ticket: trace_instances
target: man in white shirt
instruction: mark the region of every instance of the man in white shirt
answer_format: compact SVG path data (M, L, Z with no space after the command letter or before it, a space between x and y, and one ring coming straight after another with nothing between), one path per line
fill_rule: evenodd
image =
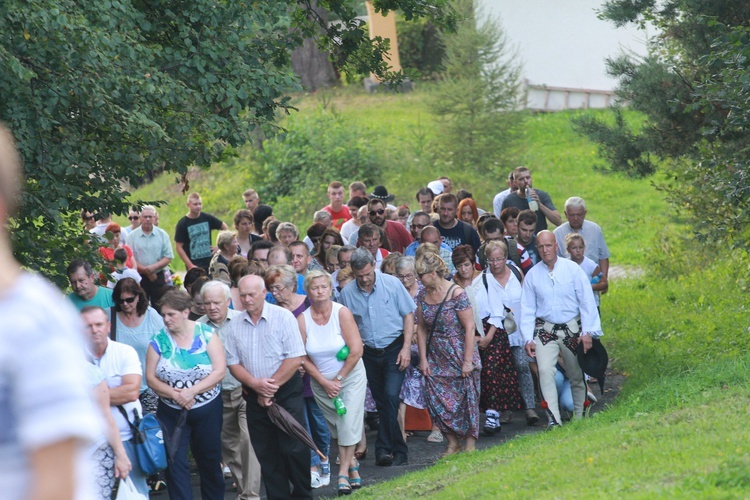
M313 498L310 477L310 452L301 441L284 433L269 420L267 407L275 402L287 410L300 425L305 426L302 391L302 379L298 371L302 363L305 351L298 325L293 315L285 309L265 302L266 290L262 277L248 274L241 279L238 284L243 312L229 324L226 336L227 365L231 373L243 386L243 395L247 403L248 428L255 453L260 463L263 481L269 498Z
M556 240L552 232L545 230L537 234L537 247L541 261L526 274L521 299L521 315L520 328L527 353L532 357L536 357L542 394L547 404L551 419L550 427L561 424L557 390L554 380L558 355L562 357L569 378L574 404L574 417L582 417L586 395L586 387L583 374L577 361L575 350L579 341L583 343L584 352L591 348L593 336L601 333L600 321L592 289L585 272L574 262L558 257Z
M246 403L242 396L242 385L228 370L222 382L223 417L222 434L222 454L224 461L235 476L237 483L237 499L260 499L261 474L260 465L251 444L247 426ZM230 288L220 281L209 281L201 288L200 293L206 315L198 318L196 322L207 324L216 330L223 344L226 344L227 329L232 321L243 313L239 310L229 309L230 297Z
M135 421L134 412L142 417L142 410L139 398L142 374L142 367L137 353L133 347L109 339L111 323L105 310L97 306L87 306L82 309L81 313L87 329L87 337L89 352L93 361L100 369L105 378L110 391L110 399L111 411L120 433L123 444L133 467L130 476L139 493L148 496L149 490L144 473L138 465L131 426ZM127 420L118 407L122 407L127 415Z

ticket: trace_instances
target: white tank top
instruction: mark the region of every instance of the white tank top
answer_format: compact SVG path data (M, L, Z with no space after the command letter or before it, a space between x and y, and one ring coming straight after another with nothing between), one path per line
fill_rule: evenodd
M336 355L345 344L340 327L339 313L343 305L334 302L331 314L328 323L324 325L318 325L313 321L310 307L303 312L306 328L306 352L321 373L327 377L337 374L345 363L337 360Z

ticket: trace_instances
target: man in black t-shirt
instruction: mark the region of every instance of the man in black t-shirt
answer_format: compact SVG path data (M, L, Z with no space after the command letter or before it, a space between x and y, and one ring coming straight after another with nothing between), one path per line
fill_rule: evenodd
M458 245L467 244L471 245L475 253L482 243L476 230L469 225L456 219L456 215L458 202L456 196L450 193L440 195L439 208L439 219L432 224L437 228L440 233L444 243L448 245L453 251Z
M216 230L227 230L227 225L216 217L202 212L202 199L198 193L191 193L188 197L187 205L190 211L176 224L175 236L176 248L178 254L185 264L187 270L197 267L201 267L207 271L213 254L211 231Z
M530 171L527 167L517 167L513 173L513 178L516 184L516 190L510 193L505 199L502 204L502 210L511 207L515 207L522 211L531 209L526 197L526 189L529 188L529 196L531 200L537 203L538 208L535 212L537 216L537 220L535 234L548 228L547 220L556 226L561 226L562 219L559 213L556 209L548 193L532 187L532 179Z

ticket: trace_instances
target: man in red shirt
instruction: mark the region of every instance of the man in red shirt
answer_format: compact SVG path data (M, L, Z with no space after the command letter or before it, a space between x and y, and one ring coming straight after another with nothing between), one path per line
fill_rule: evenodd
M386 215L386 202L379 199L373 199L368 202L368 214L370 222L380 227L384 230L389 243L391 252L398 252L403 253L406 247L414 241L411 235L406 229L405 226L395 221L388 221Z
M329 184L327 191L327 195L331 203L322 209L331 214L333 225L336 229L340 231L343 224L352 218L349 208L344 203L344 187L342 183L337 181L334 181Z

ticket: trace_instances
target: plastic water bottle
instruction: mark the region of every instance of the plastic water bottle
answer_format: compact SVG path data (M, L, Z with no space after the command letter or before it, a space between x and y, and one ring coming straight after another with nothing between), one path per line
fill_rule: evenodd
M332 400L338 415L341 416L345 415L347 411L346 407L341 397L337 396Z
M526 190L526 197L529 207L529 209L535 212L539 210L538 204L536 201L531 198L530 194L531 188L527 187Z
M344 345L336 355L336 359L339 361L344 361L348 356L350 352L350 350L347 345Z
M599 274L595 276L590 280L591 284L596 284L600 281L603 276L603 274L601 271Z

